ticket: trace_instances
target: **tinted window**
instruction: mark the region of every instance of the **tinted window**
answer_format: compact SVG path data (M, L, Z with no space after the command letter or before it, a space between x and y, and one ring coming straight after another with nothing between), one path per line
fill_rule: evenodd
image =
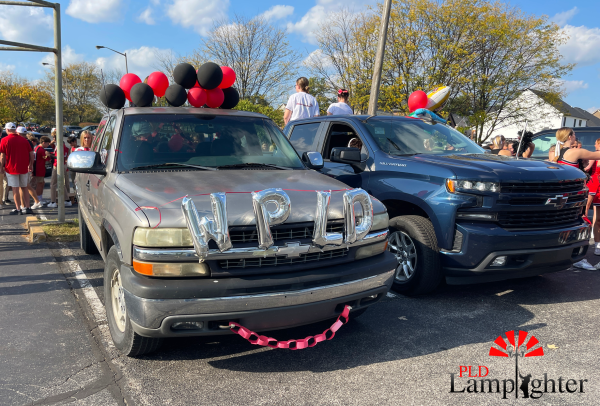
M296 150L301 154L308 151L315 151L315 142L316 136L320 123L311 123L307 124L295 125L292 130L292 133L290 137L290 141Z
M249 163L274 165L292 168L304 168L296 152L282 133L271 120L253 117L184 114L180 115L168 114L156 114L152 115L135 115L125 116L119 143L118 168L122 171L150 165L159 165L165 163L194 165L215 167ZM109 125L104 133L108 134Z
M364 124L381 149L383 151L393 155L418 154L451 154L484 153L483 149L461 133L443 124L430 124L418 119L406 120L385 120L371 119Z
M582 142L582 148L592 151L595 151L595 143L596 139L600 138L600 132L577 132L576 130L576 138L580 141Z
M103 136L99 141L97 147L96 151L100 151L101 159L102 163L106 163L106 159L111 146L116 120L116 116L112 116L109 122L106 126Z

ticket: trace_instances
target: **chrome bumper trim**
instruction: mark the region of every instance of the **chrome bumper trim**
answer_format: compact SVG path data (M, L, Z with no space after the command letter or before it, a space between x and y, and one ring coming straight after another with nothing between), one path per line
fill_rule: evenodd
M175 315L196 315L268 309L306 304L333 299L371 290L385 286L389 289L392 284L395 270L390 270L378 275L343 283L296 291L281 292L255 295L191 299L147 299L136 296L124 289L128 316L138 325L145 328L159 328L165 317Z
M195 262L199 260L194 248L169 249L149 248L145 248L133 246L133 258L140 261L157 262ZM266 250L257 247L239 248L233 248L223 252L216 249L209 250L207 260L236 259L259 257L268 257L282 255L290 247L282 246L273 246ZM352 244L343 244L339 246L327 246L322 249L311 245L306 245L306 253L320 252L345 248L356 247L383 241L387 238L388 229L367 234L363 239ZM279 253L280 249L283 252Z

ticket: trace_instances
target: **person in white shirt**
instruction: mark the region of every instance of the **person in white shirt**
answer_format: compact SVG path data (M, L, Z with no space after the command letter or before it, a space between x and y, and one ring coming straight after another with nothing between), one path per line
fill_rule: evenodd
M319 116L319 106L317 100L313 96L309 94L309 83L308 79L304 77L300 77L296 82L295 88L297 93L291 95L285 108L284 117L284 121L286 125L291 121L306 118L315 117Z
M327 110L327 115L353 115L353 111L351 107L347 103L349 95L349 90L343 89L338 90L337 103L332 103Z

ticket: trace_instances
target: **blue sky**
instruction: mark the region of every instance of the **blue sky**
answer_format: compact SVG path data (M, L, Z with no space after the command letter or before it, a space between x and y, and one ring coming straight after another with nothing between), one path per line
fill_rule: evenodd
M249 1L231 0L62 0L61 4L63 63L86 61L95 62L104 67L124 69L123 57L106 50L96 50L94 45L104 45L129 54L129 71L143 76L155 70L155 52L171 50L179 54L189 53L200 45L202 37L215 21L225 20L235 13L252 16L264 13L274 23L288 30L291 46L304 56L317 49L313 35L315 29L327 13L345 6L359 10L367 4L374 4L376 0L310 0L306 1L264 0ZM569 42L561 50L566 62L578 63L571 75L565 78L564 85L568 92L566 101L572 105L593 111L600 108L600 0L582 0L570 2L554 0L520 0L510 2L528 13L549 15L570 37ZM12 6L0 6L0 38L7 40L52 46L53 37L51 12L47 9ZM0 52L0 70L10 69L22 76L31 79L42 78L45 67L40 64L44 61L53 63L53 56L46 53Z

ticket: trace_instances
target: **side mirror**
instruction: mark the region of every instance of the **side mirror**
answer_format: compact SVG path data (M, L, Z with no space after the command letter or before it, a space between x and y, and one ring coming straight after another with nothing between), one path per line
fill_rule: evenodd
M350 164L355 164L360 163L361 159L361 154L360 150L356 148L344 147L338 147L332 149L330 158L331 162L345 163Z
M320 170L324 167L324 163L322 155L318 152L304 152L302 156L302 160L308 168L316 170Z
M106 169L101 160L101 157L99 153L92 151L75 151L70 154L68 158L67 165L68 169L76 173L85 173L102 175L106 175Z

